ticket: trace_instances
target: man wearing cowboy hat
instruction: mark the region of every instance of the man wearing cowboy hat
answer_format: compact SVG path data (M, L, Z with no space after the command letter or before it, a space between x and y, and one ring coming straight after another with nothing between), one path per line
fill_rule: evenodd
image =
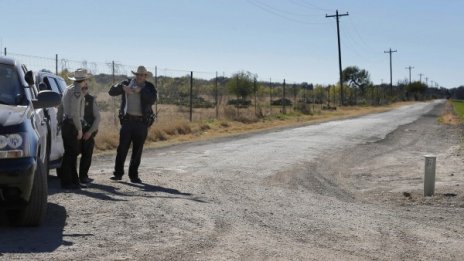
M120 110L119 114L121 122L120 137L115 163L114 176L110 178L113 180L121 180L124 173L124 164L131 142L132 144L132 153L128 173L131 183L143 183L139 177L138 168L140 164L144 143L148 132L148 128L153 122L153 113L152 106L155 102L157 98L157 93L156 89L152 83L146 80L149 73L144 66L139 66L136 72L132 71L135 76L135 79L126 80L116 85L113 85L109 91L109 96L122 96Z
M61 185L63 189L79 189L87 186L80 184L77 169L77 159L79 152L79 145L83 136L83 128L82 124L84 117L85 102L83 93L88 89L87 80L90 76L85 69L78 69L67 77L75 82L64 91L62 102L57 115L59 123L62 121L62 135L65 151L63 156L62 167L60 171Z

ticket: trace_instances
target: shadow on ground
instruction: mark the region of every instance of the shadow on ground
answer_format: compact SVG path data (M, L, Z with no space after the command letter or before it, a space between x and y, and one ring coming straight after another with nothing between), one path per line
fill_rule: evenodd
M47 215L43 224L38 227L14 227L9 224L4 210L0 210L0 254L5 253L43 253L52 252L62 245L71 245L74 243L63 240L63 232L66 221L67 212L65 208L56 204L50 203L48 205Z
M87 184L88 188L75 191L69 190L68 191L61 189L59 179L51 175L48 180L49 190L49 195L60 193L74 193L83 195L100 200L113 201L129 201L124 197L141 197L139 196L148 197L171 198L176 198L190 200L202 203L207 203L205 200L190 193L185 193L176 189L153 185L145 183L131 183L123 181L115 182L121 184L140 189L141 192L156 193L164 193L174 195L172 196L152 196L121 192L117 186L103 184L94 182Z
M194 195L190 193L185 193L175 189L162 187L160 186L152 185L145 183L135 183L121 182L121 183L132 187L139 188L143 191L152 193L153 192L157 192L171 194L176 196L174 196L168 197L170 196L157 196L160 198L178 198L185 199L202 203L206 203L208 202L204 200L199 197L192 196ZM183 197L183 196L187 196L188 197Z

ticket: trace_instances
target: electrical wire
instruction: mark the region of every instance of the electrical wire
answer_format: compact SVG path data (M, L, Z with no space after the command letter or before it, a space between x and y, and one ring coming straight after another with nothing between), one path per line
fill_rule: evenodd
M321 24L325 24L325 22L309 22L298 19L296 19L291 16L286 15L286 12L288 15L288 12L277 9L272 7L257 0L247 0L247 2L260 9L268 13L282 18L289 21L294 22L301 24L312 25Z
M308 9L314 10L327 11L331 11L330 9L322 8L311 3L307 3L307 1L302 0L298 2L295 0L290 0L290 2L291 2L302 7L304 7Z

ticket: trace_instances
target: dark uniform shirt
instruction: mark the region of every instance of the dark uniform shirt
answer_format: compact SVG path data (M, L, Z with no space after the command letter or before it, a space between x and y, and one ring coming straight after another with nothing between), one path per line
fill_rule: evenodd
M89 94L88 94L84 96L85 103L84 116L84 121L88 124L87 128L84 128L84 132L88 132L93 133L97 131L101 119L98 106L97 107L96 99L95 97Z

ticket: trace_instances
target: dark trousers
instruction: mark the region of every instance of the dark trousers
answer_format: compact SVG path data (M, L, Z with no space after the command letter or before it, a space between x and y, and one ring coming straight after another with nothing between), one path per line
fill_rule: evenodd
M129 168L129 178L133 179L138 177L138 168L140 164L143 148L144 143L147 136L148 128L146 124L142 121L138 120L122 120L122 125L120 131L120 137L119 144L117 150L117 154L115 162L115 167L114 176L119 177L123 176L124 172L124 166L125 160L127 156L129 148L132 142L132 153Z
M81 147L81 155L79 167L79 179L83 179L88 178L88 172L90 168L91 165L93 152L95 143L94 136L93 134L89 139L86 140L82 139L80 143Z
M79 184L77 169L77 159L79 152L79 146L80 141L77 140L77 136L78 132L71 120L64 120L62 127L62 135L64 146L64 153L62 162L62 166L59 174L61 181L61 185L64 186L75 184Z

